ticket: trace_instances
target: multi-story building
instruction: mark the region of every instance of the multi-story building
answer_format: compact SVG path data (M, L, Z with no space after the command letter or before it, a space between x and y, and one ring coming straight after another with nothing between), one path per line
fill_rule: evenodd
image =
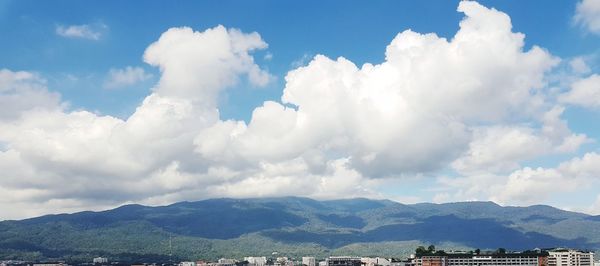
M196 266L196 262L190 261L184 261L182 262L181 262L177 265L180 266Z
M390 266L415 266L415 264L413 260L414 259L414 255L412 255L411 258L406 259L402 260L400 260L392 258L390 261Z
M316 261L314 257L302 257L302 265L305 266L316 266Z
M576 250L570 249L558 248L556 249L548 250L548 265L551 266L594 266L594 252L587 252Z
M387 259L378 257L374 258L367 257L363 257L362 259L361 257L361 263L366 266L389 266L391 265L391 261Z
M416 266L548 266L548 259L546 253L509 253L505 254L478 255L468 254L451 254L436 256L425 256L417 257L414 261Z
M95 257L97 258L93 258L93 263L96 264L104 264L108 263L108 259L103 257Z
M57 262L55 263L36 263L32 265L34 266L69 266L69 265L63 262Z
M222 258L218 260L218 265L221 266L235 266L235 265L237 261L234 259L232 259Z
M244 259L246 262L247 260L250 265L251 266L264 266L267 264L267 260L266 257L244 257Z
M339 256L341 257L330 257L326 260L327 266L361 266L361 258L355 257Z
M286 257L277 257L274 263L274 266L293 266L294 264L294 262Z

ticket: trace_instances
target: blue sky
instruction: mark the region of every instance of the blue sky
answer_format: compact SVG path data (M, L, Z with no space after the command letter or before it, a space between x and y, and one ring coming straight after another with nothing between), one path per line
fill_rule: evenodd
M478 1L486 9L480 22L501 23L500 11L510 17L513 31L497 26L506 36L520 31L525 37L516 60L538 45L545 54L528 69L518 70L532 75L522 78L507 74L502 79L530 79L519 91L532 91L520 104L508 102L498 110L509 110L502 118L472 115L484 111L466 106L469 102L427 102L410 108L418 114L438 110L415 118L414 130L429 130L427 124L442 123L439 128L447 128L456 119L463 129L445 148L416 147L412 154L425 154L419 160L409 152L413 135L391 125L389 132L401 137L382 136L387 146L399 144L396 150L407 149L406 154L386 150L373 137L348 133L307 140L289 136L321 134L322 127L276 136L288 140L275 145L290 153L251 150L270 145L256 140L258 148L238 147L234 143L216 154L206 154L204 137L221 138L210 134L229 126L227 119L251 130L265 125L251 120L253 113L267 101L280 103L315 121L320 121L317 108L310 113L310 103L299 95L308 89L296 88L288 71L297 71L303 80L313 78L310 69L321 67L324 72L329 64L314 58L318 53L334 60L341 56L360 68L366 63L378 65L387 63L386 49L399 33L409 29L420 34L433 33L451 43L466 15L456 10L460 1L177 1L20 1L0 0L0 69L6 70L0 96L14 99L29 89L51 99L47 113L60 112L59 116L47 114L40 119L55 122L55 126L35 125L28 116L41 102L25 100L15 112L14 118L0 123L4 170L20 169L24 172L52 172L44 179L20 183L14 180L29 180L16 173L8 175L0 185L5 191L30 190L34 192L7 200L0 205L18 203L33 210L26 213L14 208L5 218L18 218L45 213L106 208L129 202L156 204L218 196L242 197L296 195L327 198L319 189L303 183L308 192L304 194L277 188L279 182L289 185L309 175L321 182L349 188L329 195L334 198L344 195L391 198L402 202L478 200L493 200L509 205L547 204L592 213L600 213L600 169L595 166L600 136L599 116L600 92L594 75L600 71L600 34L597 30L599 1ZM208 97L199 84L198 92L187 95L193 108L219 110L217 115L194 110L190 117L205 117L206 128L197 128L186 124L204 124L191 118L171 126L185 125L178 136L190 135L186 148L180 143L170 144L178 150L157 148L139 151L134 146L116 154L100 149L89 161L111 155L119 158L118 165L147 164L138 172L121 176L96 170L77 160L77 154L98 151L87 146L95 139L54 139L57 135L73 133L74 128L97 128L108 136L116 135L114 127L127 127L152 95L175 101L170 92L178 90L162 83L169 78L160 69L174 69L160 53L157 63L145 64L144 52L172 27L189 27L199 34L222 24L232 39L231 29L239 29L243 34L258 33L262 43L244 52L252 57L251 62L238 53L240 63L227 66L239 82L217 85L216 105L199 106L197 97ZM131 191L122 191L104 198L58 194L47 182L74 182L92 195L105 193L87 182L94 180L108 186L122 186L125 180L145 180L162 173L163 195L142 196ZM523 149L545 147L535 152L475 150L476 145L505 147L498 140L522 137ZM472 163L488 160L473 157L481 152L492 154L506 152L505 163L487 163L474 170ZM71 118L79 112L98 118L110 118L112 125L78 124ZM565 194L551 189L542 192L530 187L532 182L567 182ZM236 193L235 188L264 183L275 184L272 192L253 189ZM506 66L474 60L482 64L481 69L512 73ZM187 75L198 75L200 82L213 78L212 74L189 72L172 76L186 80ZM248 63L266 74L264 82L252 81L253 67L246 69ZM519 190L502 196L484 191L480 184L486 184L501 191ZM30 141L56 144L47 149L35 150L24 143ZM248 135L267 138L279 128L264 128ZM145 152L166 154L170 156L137 161ZM554 108L564 109L552 121L542 118ZM41 139L21 139L34 129L41 130ZM306 154L314 155L325 164L314 168ZM450 79L441 71L432 71L431 79ZM282 116L265 112L265 116L276 125ZM183 175L189 179L179 186L170 185L168 180L180 180ZM285 87L298 100L281 99ZM53 156L53 148L69 151L68 156ZM162 135L148 141L167 142L174 138ZM483 73L480 82L494 79L497 74ZM499 86L481 95L494 95L505 87ZM270 178L268 169L287 169ZM221 192L211 194L198 188L207 186ZM189 65L206 57L191 55ZM392 95L404 89L389 84ZM393 74L418 85L422 81ZM580 143L564 148L567 142L576 138ZM359 119L361 115L350 115L340 121ZM422 141L435 143L441 139L424 137ZM293 170L299 160L306 171ZM544 197L530 198L527 193L542 193ZM538 96L544 99L540 107L533 103ZM125 138L142 139L146 136L132 134ZM342 106L343 102L331 100L325 103ZM306 99L329 96L305 94ZM366 148L341 148L335 145L358 146ZM18 72L32 75L19 80ZM126 80L114 81L118 72ZM591 184L580 193L581 184ZM350 125L339 132L354 130ZM51 134L48 129L64 128ZM527 174L526 168L540 171ZM411 68L421 71L414 61ZM448 180L461 185L453 188ZM143 130L162 131L158 127ZM467 161L468 167L456 166ZM437 120L445 111L448 116ZM349 143L337 144L345 138ZM195 45L202 51L202 42ZM486 98L481 99L484 110Z
M360 65L366 62L377 63L383 61L385 47L396 34L406 29L424 33L434 32L442 37L451 38L457 30L462 16L455 11L458 1L362 1L332 2L311 1L299 3L264 1L243 2L235 1L210 2L184 1L175 5L166 2L154 1L147 2L129 1L125 3L115 2L44 1L3 1L0 30L6 41L0 43L0 56L4 68L36 71L49 76L50 87L58 91L75 107L94 109L106 114L128 116L148 92L152 82L137 85L133 89L107 92L99 90L96 85L111 67L140 66L157 75L157 70L144 64L141 59L144 49L169 27L188 26L199 30L221 25L249 32L256 31L269 43L269 49L257 54L257 61L280 79L264 90L244 90L243 95L231 95L221 110L225 118L239 118L248 120L252 109L268 99L275 100L280 98L284 75L293 68L293 63L308 55L323 54L333 58L343 56ZM506 1L480 1L485 5L491 6L510 14L514 29L527 35L527 45L536 44L563 58L597 53L599 49L598 38L576 27L573 22L576 1L528 1L521 3ZM99 41L65 39L55 34L56 25L78 25L82 24L104 24L109 28ZM269 52L274 58L266 62L260 62L261 55ZM69 81L68 74L82 78L80 82Z

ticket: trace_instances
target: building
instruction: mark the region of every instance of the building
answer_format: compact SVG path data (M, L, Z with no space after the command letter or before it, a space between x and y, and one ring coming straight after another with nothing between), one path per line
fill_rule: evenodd
M196 266L196 262L190 261L183 261L185 262L181 262L177 265L180 266Z
M548 250L548 266L594 266L594 252L587 252L576 250L570 249L558 248L556 249Z
M302 257L302 265L305 266L316 266L316 261L314 257Z
M223 266L233 266L235 265L237 261L234 259L230 259L222 258L218 260L218 265Z
M546 253L508 253L504 254L475 255L471 254L448 254L436 256L426 256L416 257L414 261L416 266L548 266L548 258Z
M267 260L266 257L244 257L244 260L248 262L250 266L264 266L267 264Z
M411 255L411 258L403 260L400 260L392 258L390 261L390 266L415 266L414 261L413 263L414 255Z
M447 257L445 256L421 256L423 257L416 258L415 261L415 265L418 266L447 266Z
M38 263L32 265L34 266L69 266L69 265L63 262L57 262L55 263Z
M286 257L277 257L274 263L274 266L294 266L294 262Z
M392 261L384 258L377 257L375 258L364 257L362 258L361 259L361 263L366 266L390 266Z
M355 257L351 257L341 256L339 257L329 257L326 261L326 265L329 266L361 266L361 258Z
M108 259L103 257L95 257L97 258L93 258L93 263L96 264L104 264L108 263Z

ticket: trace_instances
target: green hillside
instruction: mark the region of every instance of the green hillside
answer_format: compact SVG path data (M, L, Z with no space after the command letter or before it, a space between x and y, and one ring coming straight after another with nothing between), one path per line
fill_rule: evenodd
M329 201L318 201L306 198L288 197L260 199L216 199L194 202L181 202L167 206L155 207L128 205L107 211L52 215L17 221L0 221L0 259L17 259L32 260L59 259L73 261L85 261L96 256L104 256L115 260L138 261L158 261L200 259L214 259L222 257L269 256L273 252L289 257L343 255L402 257L408 255L419 245L433 244L444 249L469 248L495 249L499 247L516 250L560 246L588 249L600 249L600 218L593 216L560 210L549 206L503 207L491 202L472 202L441 204L419 204L407 205L385 200L352 199ZM169 240L171 240L173 257L169 257Z

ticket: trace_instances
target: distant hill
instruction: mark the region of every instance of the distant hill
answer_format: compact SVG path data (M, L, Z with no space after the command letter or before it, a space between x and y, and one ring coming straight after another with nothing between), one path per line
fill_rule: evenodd
M106 211L51 215L17 221L0 221L0 259L22 259L29 260L58 259L81 262L99 255L122 261L160 261L192 259L215 259L220 257L267 256L273 252L290 257L309 255L320 257L345 254L350 255L400 257L408 255L419 245L433 244L446 249L464 249L471 248L494 249L501 247L513 250L560 246L587 249L600 249L600 220L597 216L565 211L548 206L539 205L527 207L503 207L491 202L470 202L439 204L424 203L407 205L385 200L354 199L323 201L294 197L251 199L214 199L195 202L182 202L160 207L129 205ZM169 251L169 238L173 249ZM167 256L172 251L173 257Z

